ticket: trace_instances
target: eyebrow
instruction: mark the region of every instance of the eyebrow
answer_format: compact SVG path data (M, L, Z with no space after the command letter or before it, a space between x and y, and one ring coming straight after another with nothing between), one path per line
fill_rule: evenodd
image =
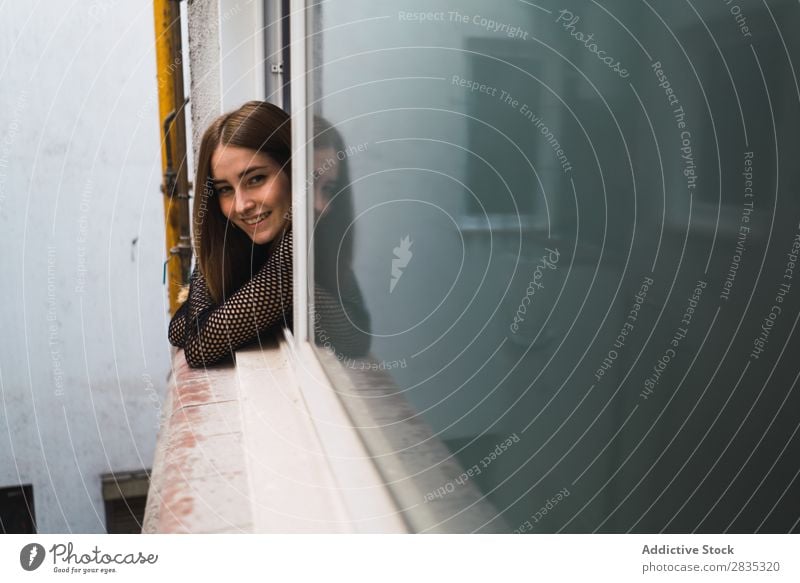
M257 166L246 169L240 173L239 172L238 178L240 179L249 173L258 170L269 169L269 165L260 165L262 166ZM228 180L220 179L218 180L212 180L212 184L216 185L219 183L227 182Z

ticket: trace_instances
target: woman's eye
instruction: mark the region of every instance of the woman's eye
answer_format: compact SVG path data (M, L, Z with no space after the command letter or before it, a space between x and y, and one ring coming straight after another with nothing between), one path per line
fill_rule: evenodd
M248 180L248 185L253 186L261 184L265 179L266 177L263 175L257 175L250 177Z
M232 192L232 188L228 186L220 186L216 188L216 191L219 196L225 196L229 194Z

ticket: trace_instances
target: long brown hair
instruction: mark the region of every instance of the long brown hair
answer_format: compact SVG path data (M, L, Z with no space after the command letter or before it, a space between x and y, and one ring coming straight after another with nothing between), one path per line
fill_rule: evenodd
M193 214L194 240L194 250L199 268L204 277L210 293L215 302L220 303L250 278L258 263L265 261L270 245L255 245L248 235L233 226L221 211L211 175L211 158L217 146L235 146L249 149L269 155L290 177L291 147L290 115L271 103L259 101L249 101L237 109L215 119L203 134L198 156Z

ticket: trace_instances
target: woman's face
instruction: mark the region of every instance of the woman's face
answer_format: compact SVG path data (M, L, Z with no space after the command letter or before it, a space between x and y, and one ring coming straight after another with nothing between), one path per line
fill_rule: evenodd
M291 190L289 177L273 159L266 154L245 148L219 145L211 156L211 175L222 213L237 227L246 233L255 243L260 245L268 243L280 235L284 226L289 221L291 206Z

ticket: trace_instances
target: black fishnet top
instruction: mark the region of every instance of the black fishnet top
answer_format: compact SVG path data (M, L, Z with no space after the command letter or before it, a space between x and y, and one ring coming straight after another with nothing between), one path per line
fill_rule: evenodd
M168 337L171 344L184 349L185 358L189 366L194 368L207 366L232 357L235 350L259 338L259 334L271 329L292 326L292 261L293 239L290 227L259 270L243 285L221 304L216 304L211 297L204 278L198 267L192 272L188 298L175 313L169 325ZM356 281L349 271L341 281L342 285L335 296L319 285L315 285L315 330L318 342L323 335L330 348L342 355L352 357L365 355L369 346L369 318L364 308Z

